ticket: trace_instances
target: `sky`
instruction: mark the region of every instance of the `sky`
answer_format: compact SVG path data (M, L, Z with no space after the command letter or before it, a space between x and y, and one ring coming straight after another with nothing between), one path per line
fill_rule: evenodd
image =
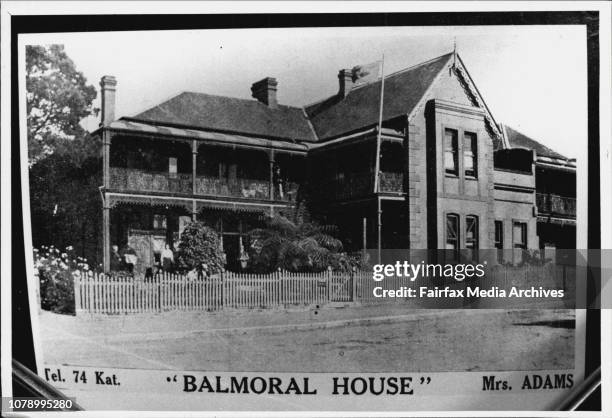
M568 157L578 157L578 148L586 148L587 124L586 33L583 26L544 26L315 28L125 32L108 32L32 35L24 40L29 44L62 43L78 68L99 91L99 80L104 74L117 77L116 116L133 116L184 91L191 91L250 99L252 83L270 75L278 80L278 99L281 104L304 106L335 94L338 89L337 73L340 69L379 60L384 53L386 75L452 51L454 45L497 122L509 125ZM97 127L99 120L87 120L85 124L91 131ZM99 108L99 94L95 104Z

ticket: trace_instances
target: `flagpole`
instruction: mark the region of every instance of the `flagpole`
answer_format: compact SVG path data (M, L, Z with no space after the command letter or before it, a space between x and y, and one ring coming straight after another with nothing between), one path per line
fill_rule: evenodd
M380 187L380 155L381 143L382 123L383 111L384 89L384 54L383 52L381 63L381 86L379 110L379 119L378 123L376 147L375 162L375 177L374 192L376 193L377 205L377 253L378 263L381 263L382 217L382 203L378 194Z
M374 192L377 193L379 192L379 181L380 159L381 138L382 124L383 111L384 89L384 55L383 53L381 64L381 76L382 74L381 83L380 99L379 108L379 116L377 134L376 150L375 171L375 177Z

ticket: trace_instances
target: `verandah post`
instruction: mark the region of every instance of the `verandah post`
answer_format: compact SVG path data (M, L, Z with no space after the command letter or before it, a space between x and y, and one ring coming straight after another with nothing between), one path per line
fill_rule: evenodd
M269 150L268 152L269 164L269 201L273 201L275 197L274 190L274 173L275 159L275 155L274 150ZM273 210L272 208L271 211Z

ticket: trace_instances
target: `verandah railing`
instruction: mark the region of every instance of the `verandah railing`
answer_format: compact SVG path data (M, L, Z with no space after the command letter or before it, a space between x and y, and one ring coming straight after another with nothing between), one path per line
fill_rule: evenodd
M325 179L325 184L327 196L334 199L349 199L366 196L373 193L374 185L374 173L371 171L360 172L347 174L345 176L332 179ZM400 172L390 172L380 171L380 192L404 193L404 174Z
M566 197L554 194L538 193L536 195L536 204L539 212L545 214L559 215L572 217L576 217L576 198Z
M191 174L162 172L110 167L110 187L120 190L133 191L164 192L192 194L193 190L193 179ZM228 197L235 197L251 199L270 199L270 184L269 180L243 178L229 179L197 175L195 182L195 195L210 195ZM280 185L276 184L274 199L281 201L295 201L298 187L297 183L285 181Z

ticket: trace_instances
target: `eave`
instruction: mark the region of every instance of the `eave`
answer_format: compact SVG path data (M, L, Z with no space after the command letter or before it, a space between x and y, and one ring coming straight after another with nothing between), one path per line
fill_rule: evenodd
M115 121L104 127L97 130L92 134L96 135L103 129L109 131L137 136L153 137L157 138L166 139L194 140L224 146L238 146L269 150L277 150L295 153L305 155L309 147L302 143L284 141L273 139L235 134L217 132L195 129L171 127L167 126L156 125L120 119Z

